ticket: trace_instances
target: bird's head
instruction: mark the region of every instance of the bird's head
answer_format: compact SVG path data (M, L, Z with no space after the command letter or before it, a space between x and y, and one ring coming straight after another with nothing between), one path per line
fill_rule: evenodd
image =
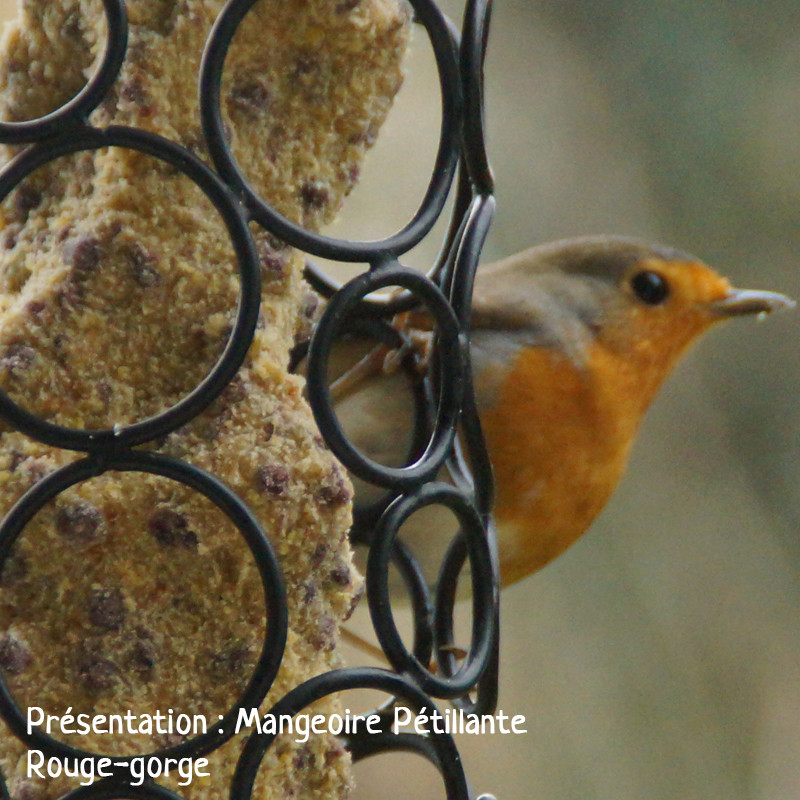
M594 237L553 243L529 250L480 271L476 280L471 335L474 384L485 435L496 478L495 517L500 538L501 567L504 583L512 582L548 563L580 536L604 506L622 474L643 413L687 347L714 323L738 315L766 314L795 304L785 296L770 292L738 290L702 262L680 251L624 238Z
M555 348L568 356L576 367L587 367L598 353L637 377L643 398L650 399L690 344L715 323L738 315L762 315L794 306L794 302L780 293L734 289L728 281L696 258L684 252L630 238L599 236L556 242L527 250L479 272L473 309L473 322L476 342L490 342L493 334L508 337L508 342Z

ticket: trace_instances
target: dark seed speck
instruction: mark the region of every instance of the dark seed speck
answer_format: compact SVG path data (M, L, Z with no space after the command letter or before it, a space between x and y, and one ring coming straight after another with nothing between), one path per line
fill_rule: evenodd
M121 82L119 92L119 98L135 105L142 106L146 101L146 93L140 77L138 76L130 76Z
M300 189L300 195L302 203L307 210L318 210L323 208L330 200L330 193L328 188L322 182L315 180L307 180Z
M313 292L306 292L303 298L301 312L304 318L312 320L316 314L320 304L320 299L318 295Z
M187 741L187 736L175 732L171 733L155 734L153 738L156 745L160 748L164 748L175 747Z
M280 496L287 493L289 486L289 473L285 466L277 464L270 464L261 466L257 469L254 478L256 486L260 491L273 496Z
M353 596L351 603L342 621L346 621L349 620L355 611L366 591L365 584L362 583L358 588Z
M314 569L318 568L324 560L329 551L328 544L321 542L317 544L311 558L311 567Z
M73 227L70 225L65 225L57 231L55 239L58 244L62 244L69 237L73 230Z
M118 668L114 662L94 652L87 652L80 653L77 663L78 676L85 688L91 691L101 691L113 688L118 680Z
M22 225L19 223L12 223L7 225L0 235L0 246L5 249L9 250L14 248L17 243L19 234L22 229Z
M149 531L160 544L166 546L181 546L187 548L193 548L197 546L198 542L197 534L188 527L188 523L184 515L172 509L166 508L157 511L150 519L148 523Z
M314 758L312 749L307 743L297 750L293 759L293 765L296 771L301 772L307 770L312 765Z
M315 492L315 499L322 504L330 506L340 505L350 501L352 494L342 475L337 471L332 471L328 483L321 486Z
M316 581L310 579L301 584L302 598L302 602L309 603L318 595L318 587Z
M96 588L91 589L88 606L88 618L90 623L105 630L118 630L124 622L126 614L123 597L121 590L115 587L110 589Z
M12 633L6 633L0 640L0 668L11 674L17 675L25 671L33 661L33 657L27 644Z
M79 281L86 279L99 265L101 254L100 244L95 237L88 235L78 235L68 240L62 247L62 257L65 263L72 267L75 279Z
M8 346L5 353L0 359L0 367L8 373L12 375L17 376L32 364L36 355L34 348L27 344L23 343L15 343Z
M333 569L329 574L330 580L335 584L342 586L348 586L351 581L351 572L348 566L342 563Z
M253 117L264 111L270 106L271 94L270 88L264 80L258 77L246 77L233 86L228 101L229 110L236 110Z
M129 653L128 659L131 669L141 680L146 681L152 677L156 663L156 649L155 644L151 639L143 638L134 643Z
M130 275L136 283L144 288L149 288L159 283L161 276L157 266L158 259L139 242L131 242L123 254L128 266Z
M244 381L237 375L223 391L220 396L220 401L225 405L233 405L242 401L248 396L248 388Z
M105 517L102 511L90 502L81 500L75 502L65 503L58 508L55 519L55 525L58 533L73 542L83 544L98 540L102 536Z
M249 657L249 648L243 644L235 644L224 649L212 656L210 662L210 668L212 675L220 679L227 679L242 673L248 665Z
M319 64L318 60L313 53L307 52L300 54L295 63L295 75L298 76L308 75L319 70Z
M37 317L42 314L46 307L46 305L44 302L35 300L28 303L25 308L26 313L32 316Z
M263 284L268 284L286 279L290 273L289 259L285 250L281 251L276 250L269 245L266 241L261 241L258 246L258 257Z
M333 620L329 618L323 618L320 623L318 629L312 637L312 644L317 650L324 651L330 651L335 647L336 641L336 626Z
M41 203L42 199L42 193L37 189L27 184L22 184L15 189L11 199L14 217L19 221L23 222L27 220L29 213Z

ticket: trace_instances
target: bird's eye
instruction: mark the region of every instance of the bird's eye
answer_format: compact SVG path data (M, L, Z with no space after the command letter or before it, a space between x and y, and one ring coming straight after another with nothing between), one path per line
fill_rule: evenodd
M665 301L669 294L669 287L666 279L658 273L646 270L636 273L631 280L631 287L638 298L647 305L658 305Z

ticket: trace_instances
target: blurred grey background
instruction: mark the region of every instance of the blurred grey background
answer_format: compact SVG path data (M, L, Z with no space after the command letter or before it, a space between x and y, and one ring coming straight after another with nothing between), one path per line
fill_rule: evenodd
M462 755L474 792L541 800L794 800L800 797L800 436L798 313L757 324L743 320L714 331L684 362L652 407L636 446L628 475L590 534L543 572L503 592L500 709L527 717L527 735L461 738ZM496 0L487 67L487 113L490 153L497 180L498 214L485 252L487 261L553 238L603 232L644 236L688 250L716 266L737 285L778 290L800 297L800 5L794 0L641 3L636 0ZM405 87L334 233L372 238L393 232L410 217L425 187L437 139L438 92L423 31L417 30ZM359 797L444 797L431 769L400 759L397 774L360 793ZM441 226L405 260L424 269L438 248ZM388 767L378 761L356 772L364 784ZM462 2L443 0L439 5L456 21L462 16ZM4 1L0 12L10 13L15 3Z

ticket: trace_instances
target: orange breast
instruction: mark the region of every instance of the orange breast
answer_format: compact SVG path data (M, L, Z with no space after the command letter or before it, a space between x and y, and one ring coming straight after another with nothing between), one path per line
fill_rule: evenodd
M522 348L497 394L493 406L482 413L482 422L495 472L497 491L495 514L500 540L502 583L509 584L538 569L569 547L589 526L612 493L624 469L630 445L642 412L627 403L619 390L595 378L614 366L600 349L592 355L588 364L580 368L555 349Z

